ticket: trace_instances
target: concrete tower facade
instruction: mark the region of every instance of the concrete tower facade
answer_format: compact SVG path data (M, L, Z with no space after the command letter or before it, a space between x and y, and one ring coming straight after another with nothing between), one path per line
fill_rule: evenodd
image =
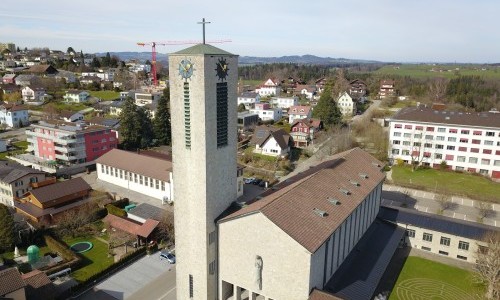
M176 251L177 258L176 277L177 299L217 299L217 238L215 220L237 197L236 153L237 149L237 109L236 104L237 92L237 56L207 44L200 44L169 55L170 93L172 132L173 144L172 148L173 160L174 193L176 198L175 209Z

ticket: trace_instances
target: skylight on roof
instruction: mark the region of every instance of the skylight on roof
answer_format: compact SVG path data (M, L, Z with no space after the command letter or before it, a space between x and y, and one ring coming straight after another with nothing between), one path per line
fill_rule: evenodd
M360 186L359 182L353 180L349 180L350 183L355 186Z
M350 191L349 190L340 188L339 191L346 195L350 195Z
M321 210L317 208L315 208L314 207L313 212L321 217L325 217L329 215L328 214L326 211Z
M257 139L258 137L259 139L264 137L265 135L265 133L266 131L262 129L261 129L257 131L256 135Z
M341 203L338 199L330 197L327 198L327 199L331 204L336 205L340 205Z
M359 175L361 178L368 179L368 174L364 173L360 173Z

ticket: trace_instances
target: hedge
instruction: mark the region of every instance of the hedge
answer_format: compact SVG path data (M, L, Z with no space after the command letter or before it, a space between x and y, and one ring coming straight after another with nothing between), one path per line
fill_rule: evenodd
M75 269L79 267L79 266L82 261L81 257L72 251L64 244L58 241L49 235L45 235L44 237L46 245L53 251L58 252L65 261L65 262L61 264L57 264L56 266L47 266L40 269L45 272L50 275L50 274L69 268Z
M112 204L108 204L107 206L106 204L106 208L108 212L108 214L112 214L119 217L123 217L123 218L127 216L127 212L119 208Z

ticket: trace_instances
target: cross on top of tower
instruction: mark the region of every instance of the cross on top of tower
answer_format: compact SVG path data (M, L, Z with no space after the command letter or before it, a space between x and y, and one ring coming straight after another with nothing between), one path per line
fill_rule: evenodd
M205 44L205 24L209 24L212 22L206 22L204 17L203 19L202 17L202 22L198 22L198 24L202 24L203 38L203 44Z

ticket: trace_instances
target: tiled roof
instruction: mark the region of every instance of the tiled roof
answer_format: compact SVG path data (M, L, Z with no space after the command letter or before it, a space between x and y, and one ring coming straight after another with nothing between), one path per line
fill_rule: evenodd
M19 272L16 268L11 268L0 271L0 297L25 287L26 285Z
M453 125L462 126L469 126L490 127L500 129L500 113L490 112L469 112L447 111L440 111L421 106L419 107L409 107L401 109L399 112L392 117L392 121L406 121Z
M307 116L309 113L311 109L311 107L309 106L291 106L288 111L288 114L291 115L291 114L296 115L302 115Z
M234 218L256 213L261 213L310 252L314 253L332 234L368 195L378 185L384 180L385 176L381 171L383 164L364 151L357 147L348 151L340 153L325 161L277 185L263 194L263 198L252 203L233 213L221 218L220 222L228 221ZM314 212L314 208L328 213L324 218ZM329 198L338 200L341 205L335 205L328 201ZM343 189L349 191L347 196L343 191Z
M17 111L28 110L28 108L27 107L23 105L19 105L7 103L4 103L0 106L4 109L8 111Z
M172 162L165 160L132 152L117 149L113 149L108 152L97 159L96 162L105 165L128 171L167 182L170 182L170 172L172 172L173 167Z
M134 235L138 235L145 238L149 236L159 223L159 222L155 220L147 219L145 223L141 224L132 220L123 218L110 214L108 214L103 220L104 222L109 224L112 227L126 232Z
M0 182L4 182L9 184L27 175L32 174L45 174L45 172L36 170L31 168L27 167L14 163L9 163L3 162L0 165Z
M45 273L39 270L35 270L28 273L21 275L26 284L27 284L26 289L26 293L27 299L50 299L54 298L56 291L55 287L51 281Z
M281 149L285 149L289 146L290 136L284 129L270 126L260 126L254 129L254 134L251 141L252 144L257 144L262 147L268 140L272 136L279 145Z
M35 65L31 67L27 70L27 72L40 73L44 73L49 71L53 72L57 72L57 70L53 67L50 65Z
M36 199L42 203L44 203L83 191L88 191L92 189L90 185L86 181L80 177L78 177L65 181L59 182L45 186L29 191Z
M208 55L212 54L213 55L233 55L231 53L208 44L198 44L193 46L179 51L171 54L172 55L198 55L196 54Z
M19 201L14 201L14 205L16 209L36 218L39 218L43 216L50 215L55 215L69 210L85 204L93 200L90 198L85 199L70 203L62 206L52 207L42 209L38 207L31 203L27 202L24 203Z
M298 124L300 123L308 127L318 128L321 124L321 120L313 118L308 118L310 119L305 118L303 119L296 119L291 126L291 128L292 128Z
M260 94L253 92L244 92L242 93L241 93L239 97L250 98L255 98Z
M311 293L308 299L309 300L341 300L344 298L340 298L334 295L329 293L315 288Z
M137 216L144 219L151 219L159 221L162 221L164 214L168 212L167 211L161 208L145 203L141 203L134 208L129 211L128 214Z
M13 79L15 78L17 74L5 74L3 77L3 79Z

